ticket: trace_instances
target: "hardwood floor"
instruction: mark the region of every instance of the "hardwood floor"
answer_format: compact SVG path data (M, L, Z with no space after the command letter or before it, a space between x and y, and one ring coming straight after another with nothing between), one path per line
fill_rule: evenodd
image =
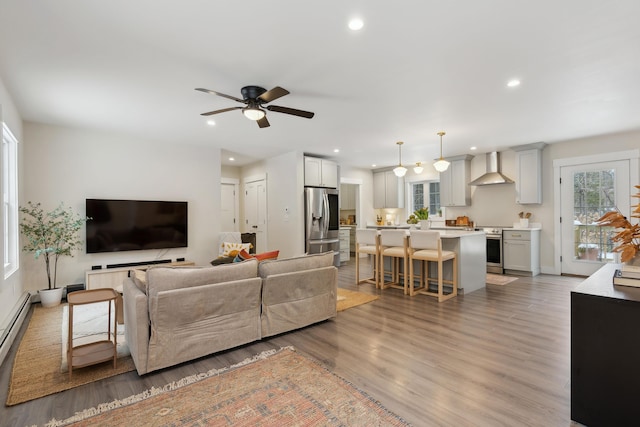
M264 350L292 345L301 353L320 361L332 371L355 385L415 426L575 426L570 420L570 290L581 282L580 278L542 275L532 278L521 278L505 286L489 285L484 289L438 304L435 299L424 295L404 296L401 290L391 289L377 292L373 285L354 285L354 267L352 262L339 269L339 287L381 295L379 300L341 312L335 319L141 377L132 372L18 405L0 409L0 426L43 424L52 418L63 419L85 408L138 393L153 386L159 386L195 373L230 365ZM11 367L18 343L26 327L26 321L0 372L0 399L6 400Z

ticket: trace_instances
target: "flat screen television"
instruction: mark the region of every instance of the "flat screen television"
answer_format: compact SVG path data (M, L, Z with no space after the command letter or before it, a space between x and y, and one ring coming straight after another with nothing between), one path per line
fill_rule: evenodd
M86 199L86 215L92 219L86 222L86 253L95 253L187 247L187 216L188 209L187 202L171 201L125 200L92 199Z

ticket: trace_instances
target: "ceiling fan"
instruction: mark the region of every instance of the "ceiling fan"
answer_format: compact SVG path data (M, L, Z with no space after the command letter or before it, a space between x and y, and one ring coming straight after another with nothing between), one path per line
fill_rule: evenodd
M196 88L195 90L216 95L230 99L246 105L226 108L200 114L206 116L240 109L247 118L257 121L258 126L261 128L269 127L270 124L266 117L266 110L312 119L315 113L296 109L274 105L264 106L263 105L289 94L290 92L283 88L277 86L270 90L257 86L246 86L241 89L242 99L214 91L202 88Z

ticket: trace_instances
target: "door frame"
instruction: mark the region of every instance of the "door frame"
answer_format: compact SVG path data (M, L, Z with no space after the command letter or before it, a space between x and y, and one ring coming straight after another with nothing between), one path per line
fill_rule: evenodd
M252 232L246 229L246 211L245 213L246 206L245 202L246 196L246 185L251 183L263 181L265 188L265 195L264 206L261 207L264 208L264 214L265 222L263 232L263 238L265 249L268 248L268 231L269 227L268 206L268 193L266 193L267 189L267 173L261 174L253 175L243 178L242 183L243 184L242 191L245 195L243 198L243 203L242 222L241 233L243 229L245 233L246 232ZM257 241L256 244L257 247Z
M239 188L240 180L235 178L231 178L221 177L221 185L233 185L234 191L234 206L235 218L236 220L234 224L234 229L228 231L240 231L240 224L241 220L240 215L240 210L239 197L240 193Z
M629 188L632 188L639 183L640 153L640 149L629 150L568 158L554 159L553 165L554 213L554 263L553 274L560 275L562 270L560 260L562 244L562 238L560 218L561 218L561 200L560 177L561 168L567 166L577 166L586 164L625 160L629 160ZM631 193L627 196L631 199Z
M363 180L358 178L352 178L340 177L340 181L339 184L344 184L357 185L355 195L356 200L355 201L357 207L356 212L356 223L359 227L363 227L367 226L360 220L363 218L361 200L362 200L361 193L361 189L363 184Z

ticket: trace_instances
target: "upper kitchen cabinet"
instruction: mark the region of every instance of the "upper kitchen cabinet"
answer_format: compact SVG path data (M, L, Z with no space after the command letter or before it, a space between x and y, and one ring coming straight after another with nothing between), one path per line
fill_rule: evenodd
M306 186L333 188L338 188L338 166L336 162L326 159L304 156L304 163L305 185Z
M348 184L340 184L340 210L356 210L356 186Z
M542 150L546 144L543 141L538 143L528 144L519 146L511 147L512 150L516 151L516 177L515 181L516 195L516 203L521 204L542 204Z
M389 208L404 208L404 178L399 178L391 171L387 171L385 172L373 172L374 205L374 209Z
M440 198L441 206L467 206L471 205L471 196L469 183L470 179L470 163L473 156L469 155L464 155L447 158L450 163L449 168L445 171L440 173Z

